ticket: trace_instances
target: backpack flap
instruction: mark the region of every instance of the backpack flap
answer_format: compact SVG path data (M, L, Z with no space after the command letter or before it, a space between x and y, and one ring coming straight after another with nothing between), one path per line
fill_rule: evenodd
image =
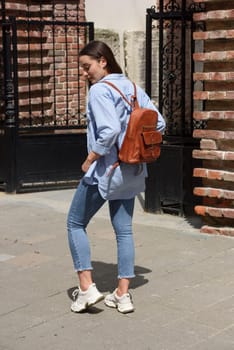
M142 135L144 143L147 146L153 146L161 143L162 141L162 136L160 132L153 130L155 131L150 131L142 132Z

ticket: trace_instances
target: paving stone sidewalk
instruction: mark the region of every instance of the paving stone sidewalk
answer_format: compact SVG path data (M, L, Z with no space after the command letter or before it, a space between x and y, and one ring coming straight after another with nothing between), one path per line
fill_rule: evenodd
M145 213L141 206L142 198L138 198L134 217L134 229L136 249L136 277L132 284L131 291L136 309L134 313L123 315L112 309L106 308L103 302L91 307L87 312L76 314L70 312L71 294L77 284L67 243L66 228L66 216L74 190L54 191L12 195L0 194L0 350L115 350L119 349L138 350L234 350L234 238L199 234L199 218L183 218L167 214L157 215ZM116 248L114 236L109 220L106 205L93 219L88 228L92 251L95 281L101 291L105 294L114 289L116 284Z

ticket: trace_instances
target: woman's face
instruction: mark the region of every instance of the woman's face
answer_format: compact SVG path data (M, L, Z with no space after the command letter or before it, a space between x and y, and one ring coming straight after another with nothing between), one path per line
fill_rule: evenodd
M79 61L82 69L82 73L86 80L87 78L91 84L95 84L96 83L101 79L108 74L108 72L106 68L107 64L106 59L103 57L98 60L90 56L86 55L80 57Z

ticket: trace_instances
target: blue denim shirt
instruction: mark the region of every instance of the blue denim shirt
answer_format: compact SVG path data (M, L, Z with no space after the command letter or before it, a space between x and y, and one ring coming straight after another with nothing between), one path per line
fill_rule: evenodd
M145 190L145 178L147 174L146 164L136 165L121 163L117 168L113 169L113 165L118 159L118 149L120 149L124 137L131 111L130 106L123 99L117 91L108 85L100 82L104 80L112 82L119 88L129 101L133 93L133 83L122 74L109 74L97 83L91 86L89 91L87 111L87 144L88 152L93 151L101 155L101 157L91 165L88 171L84 176L84 180L89 184L98 184L99 191L104 199L128 199ZM158 113L158 122L157 129L163 133L165 126L165 121L144 90L137 86L137 96L140 107L155 109Z

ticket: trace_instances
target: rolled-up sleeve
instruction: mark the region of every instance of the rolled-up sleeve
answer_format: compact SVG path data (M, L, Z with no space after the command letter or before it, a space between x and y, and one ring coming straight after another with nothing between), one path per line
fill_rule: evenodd
M149 96L144 92L141 89L142 93L141 95L142 97L141 106L145 108L153 109L153 110L157 111L158 115L158 117L157 130L161 132L163 135L166 125L166 123L163 117L159 111L153 103Z
M166 125L165 121L164 119L160 112L157 110L157 108L156 108L158 115L158 117L157 130L161 132L163 135Z
M152 101L149 100L149 103L147 108L149 108L153 109L157 111L158 115L157 130L161 132L163 135L166 125L165 121L163 117L156 107L152 102Z
M121 130L120 124L120 120L117 114L113 99L110 93L106 87L101 84L96 84L91 87L89 94L89 98L88 109L89 117L95 125L95 131L92 139L92 143L91 147L93 151L101 155L104 155L110 152L111 147L115 144L119 134Z

